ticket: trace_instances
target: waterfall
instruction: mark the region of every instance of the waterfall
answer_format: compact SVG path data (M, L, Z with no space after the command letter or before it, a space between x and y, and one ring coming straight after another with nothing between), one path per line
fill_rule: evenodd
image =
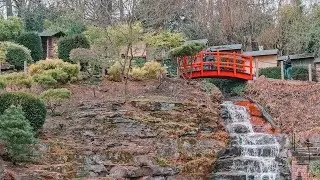
M276 159L280 150L280 146L276 139L273 135L260 133L255 133L251 124L250 119L251 118L245 107L235 105L231 102L225 102L222 106L222 114L226 128L230 135L230 141L229 148L218 158L212 179L219 180L279 180L279 168Z

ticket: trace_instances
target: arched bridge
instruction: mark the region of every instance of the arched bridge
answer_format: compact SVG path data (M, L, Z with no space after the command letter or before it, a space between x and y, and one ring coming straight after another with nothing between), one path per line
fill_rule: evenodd
M179 71L181 75L185 78L225 78L229 79L233 78L247 80L253 80L253 60L251 56L246 56L241 54L224 52L209 52L203 51L198 54L194 56L190 56L180 57L177 60Z

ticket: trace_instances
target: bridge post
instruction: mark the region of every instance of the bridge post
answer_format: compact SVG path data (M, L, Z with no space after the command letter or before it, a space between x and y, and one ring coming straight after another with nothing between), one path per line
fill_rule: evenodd
M217 70L219 76L220 74L220 53L218 49L217 54Z
M259 76L259 64L257 63L259 63L258 59L255 59L255 74L257 79Z
M236 76L237 72L236 59L236 53L235 52L231 53L233 54L233 66L234 72L234 76Z
M201 69L201 76L203 76L204 70L204 65L203 58L203 54L201 51L199 57L200 57Z
M309 63L308 67L309 81L312 81L312 65L310 64Z
M281 79L284 80L285 79L284 74L284 61L281 61Z
M252 80L253 78L253 58L254 57L250 56L250 74Z

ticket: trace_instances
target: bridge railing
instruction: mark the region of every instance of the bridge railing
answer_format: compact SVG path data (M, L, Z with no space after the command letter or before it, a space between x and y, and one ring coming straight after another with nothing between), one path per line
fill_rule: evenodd
M192 73L197 72L202 76L206 76L206 71L216 71L216 76L226 77L227 76L238 77L239 74L245 74L252 79L253 75L253 61L251 56L246 56L242 54L222 52L209 52L203 51L194 56L190 56L180 57L177 60L179 70L182 75L192 78ZM232 74L229 73L232 72Z

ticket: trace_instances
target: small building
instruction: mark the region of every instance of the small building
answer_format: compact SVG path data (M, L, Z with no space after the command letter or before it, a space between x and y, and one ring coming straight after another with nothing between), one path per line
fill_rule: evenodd
M39 34L42 40L42 44L44 52L44 58L57 58L57 45L58 39L64 36L65 36L65 32L64 34L62 31L46 30Z
M308 66L310 64L314 65L315 61L315 59L314 54L308 53L304 53L306 54L301 54L289 55L290 58L292 62L292 66ZM286 60L288 56L281 56L279 57L278 58L278 65L281 61L285 61Z
M252 56L253 57L253 61L254 73L258 67L259 68L276 67L277 65L277 59L278 51L277 49L274 49L270 50L266 50L254 51L244 52L243 54L248 56ZM256 63L257 61L257 65Z
M219 51L220 52L226 52L231 53L235 52L239 54L243 53L242 52L242 46L243 48L242 44L232 44L230 45L224 45L214 46L207 48L207 51L215 52Z

